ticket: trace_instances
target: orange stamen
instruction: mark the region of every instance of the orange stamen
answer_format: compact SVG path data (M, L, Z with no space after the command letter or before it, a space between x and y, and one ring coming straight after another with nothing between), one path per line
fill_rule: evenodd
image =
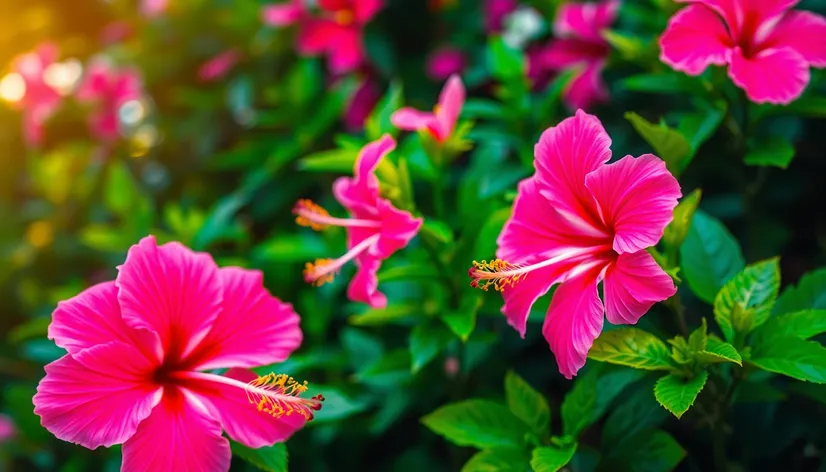
M246 393L249 402L257 406L258 410L277 418L290 415L297 412L307 420L312 420L314 416L313 411L320 411L324 397L320 394L307 399L299 396L308 390L307 382L299 383L292 377L282 374L270 373L250 381L247 385Z
M305 264L304 275L305 281L314 285L315 286L320 286L333 281L338 270L335 270L325 273L324 268L326 268L333 264L335 260L327 258L323 258L321 259L317 259L313 262L308 262Z
M472 279L470 285L474 288L479 288L485 291L489 290L491 286L497 291L502 291L508 287L512 287L527 276L528 271L523 271L521 266L499 259L494 259L488 262L484 260L480 262L474 260L468 274Z
M352 11L348 10L339 10L334 13L334 17L335 21L341 25L346 26L351 24L355 21L355 16Z
M309 227L316 231L319 231L324 229L328 226L320 222L312 216L319 216L324 218L329 217L329 213L322 207L308 199L300 199L293 208L293 213L296 214L296 223L301 226Z

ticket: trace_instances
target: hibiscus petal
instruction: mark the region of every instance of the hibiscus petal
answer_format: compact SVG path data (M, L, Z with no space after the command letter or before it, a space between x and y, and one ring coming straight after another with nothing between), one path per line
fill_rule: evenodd
M117 289L113 280L92 286L70 299L59 302L52 316L52 321L48 329L48 338L54 340L57 345L65 349L71 354L75 354L81 350L100 344L104 344L111 341L121 341L127 344L134 344L128 333L134 330L125 324L121 316L121 312L117 297Z
M304 13L302 0L290 0L288 3L269 5L263 7L261 12L263 23L274 26L286 26L295 23L300 20Z
M378 218L382 223L381 230L381 236L377 244L369 250L370 254L382 259L386 259L395 252L407 246L411 239L416 236L423 222L422 218L415 218L408 212L395 208L388 200L381 198L377 201L376 208L378 212ZM351 247L358 242L354 243L349 243Z
M775 48L790 47L803 57L812 66L821 68L826 66L826 18L811 12L801 11L790 11L777 23L762 45L765 48Z
M260 271L249 270L233 267L219 269L224 289L223 309L215 321L208 335L193 354L190 361L196 365L195 369L204 370L233 367L254 367L284 361L302 342L302 333L299 327L299 318L292 306L272 296L263 286L263 276Z
M296 46L299 53L303 55L316 55L326 51L331 48L336 46L342 27L336 23L328 20L308 20L301 25L296 41Z
M351 301L366 303L372 308L384 308L387 304L387 298L382 292L378 291L378 283L377 272L381 264L381 259L367 255L361 255L354 261L358 268L356 274L351 280L347 290L347 296Z
M201 379L189 379L187 385L204 403L213 418L217 418L230 438L252 448L258 448L285 441L294 433L306 424L306 420L301 414L295 413L278 418L258 410L257 405L251 404L244 389L239 387ZM228 370L225 376L240 381L245 384L257 378L256 374L249 370L236 368Z
M439 138L443 140L448 138L453 132L457 121L461 112L465 99L465 89L459 75L453 74L447 81L440 94L439 101L439 106L435 114L439 124Z
M575 115L546 130L535 147L536 178L541 185L541 192L551 200L558 211L584 228L598 223L594 220L592 196L585 185L585 177L608 161L611 156L611 140L597 117L578 110Z
M589 270L560 284L553 296L543 327L543 334L556 358L560 373L570 380L586 362L587 354L597 336L601 333L603 322L603 307L597 292L597 277L593 270Z
M559 270L552 267L546 267L532 271L514 285L506 287L502 292L504 301L501 311L509 325L515 329L523 339L525 338L527 321L532 307L538 299L547 293L560 276Z
M603 284L606 318L613 324L635 324L650 309L653 304L667 299L675 294L677 289L669 275L661 268L647 251L641 251L631 254L621 254L615 263L608 267Z
M383 6L383 0L358 0L352 3L355 14L356 20L361 24L367 23L369 21L374 17Z
M604 166L587 176L586 185L592 191L606 225L614 229L613 249L619 253L635 252L654 245L661 239L665 228L673 218L673 210L681 193L679 183L667 169L663 160L651 154L646 154L637 158L627 156L612 164Z
M148 236L129 249L126 260L119 268L116 282L123 318L127 325L152 331L158 334L165 353L171 358L182 358L189 354L207 334L221 310L223 298L223 289L217 265L209 254L194 252L178 243L169 243L158 247L154 236Z
M679 11L670 19L667 27L660 39L661 52L660 59L673 68L691 75L699 75L710 65L726 65L729 52L733 46L733 42L724 23L714 11L701 5L691 5Z
M183 471L192 472L221 472L230 470L231 454L228 440L221 436L221 427L218 421L208 416L206 406L193 394L185 391L168 390L163 399L148 418L141 423L136 434L124 444L122 470L132 472Z
M573 36L596 42L605 42L600 33L614 22L620 4L620 0L607 0L602 2L586 3L565 2L559 7L553 27L555 35L559 37Z
M604 65L604 61L592 61L584 65L580 73L574 76L564 91L563 95L563 99L567 106L572 109L588 109L597 103L604 102L609 98L607 87L601 76Z
M67 355L45 366L46 375L40 382L33 400L35 414L41 417L41 425L60 439L79 444L90 449L122 443L134 435L140 422L147 418L161 399L162 388L151 381L152 372L157 364L151 363L137 348L119 341L90 347L73 355Z
M414 131L426 128L432 123L436 121L436 117L433 113L420 111L409 107L405 107L398 110L391 115L391 123L398 129L409 131Z
M334 42L328 50L328 64L331 72L335 74L343 74L351 71L357 68L364 61L364 51L362 43L361 31L355 27L341 27L335 38Z
M540 63L545 66L553 70L563 70L595 58L595 49L586 42L576 39L554 39L540 53Z
M791 48L767 49L750 58L744 57L740 49L736 48L733 52L728 74L734 83L744 90L749 99L756 103L788 104L796 99L802 94L808 83L810 78L809 66L805 59Z

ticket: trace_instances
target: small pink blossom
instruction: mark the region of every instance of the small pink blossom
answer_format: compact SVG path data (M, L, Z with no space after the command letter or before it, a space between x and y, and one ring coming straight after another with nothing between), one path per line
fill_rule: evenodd
M12 439L16 434L16 428L12 419L8 416L4 414L0 414L0 444L4 443Z
M364 78L352 97L345 111L344 118L344 124L348 131L355 132L363 129L366 120L381 98L381 90L375 80L369 76Z
M544 132L535 148L535 174L520 183L511 218L506 223L498 239L497 260L475 263L469 272L473 286L485 289L492 287L503 292L504 304L502 311L510 325L524 337L528 315L533 304L554 285L558 284L545 319L543 334L556 358L560 372L571 379L585 363L588 350L602 329L604 314L612 324L634 324L656 303L677 293L671 277L663 271L646 249L660 240L681 194L679 184L658 157L648 154L635 158L628 155L613 164L605 164L611 159L610 140L598 118L579 110L576 114ZM598 283L603 283L604 303L599 300Z
M728 66L728 75L737 86L744 90L751 101L758 103L788 104L802 94L810 79L810 67L821 68L826 67L826 18L811 12L790 10L798 1L788 0L676 0L690 5L677 12L670 20L660 40L661 60L675 69L691 75L700 75L709 65Z
M427 131L439 143L446 141L453 133L465 100L465 90L460 77L453 74L447 81L440 95L438 104L434 108L434 112L424 112L409 107L405 107L396 111L391 116L391 121L393 125L402 130L415 131Z
M119 136L119 111L121 106L128 101L140 98L142 91L142 83L138 72L130 68L116 69L106 60L95 60L88 67L82 83L78 88L75 95L78 101L93 104L94 108L89 117L89 125L94 137L109 142L116 140Z
M22 109L23 115L23 133L25 141L30 145L40 145L44 138L44 124L57 110L62 102L62 98L58 91L46 83L45 75L46 69L57 61L58 55L57 46L52 43L42 43L34 51L23 54L14 59L12 63L12 70L20 75L25 85L25 92L21 99L15 103L16 108Z
M101 34L101 42L105 45L111 45L123 42L132 36L133 36L134 32L132 25L125 21L113 21L105 26Z
M299 318L291 306L270 295L262 285L262 273L234 267L219 268L209 254L194 252L178 243L158 244L151 235L130 248L115 280L92 286L71 299L59 303L47 333L68 354L45 367L46 375L40 382L33 401L42 425L60 439L92 449L123 443L123 472L200 470L221 472L229 469L231 457L229 442L221 433L253 449L285 440L306 423L320 406L321 397L301 398L306 386L273 374L259 377L248 368L284 361L302 342ZM230 369L221 375L207 372L223 368Z
M159 16L166 12L167 8L168 8L169 0L141 0L141 12L145 17L150 18L154 18Z
M517 9L518 5L517 0L484 0L483 11L484 17L485 31L489 34L501 33L504 28L505 18Z
M329 226L346 227L348 238L348 252L337 259L320 259L312 263L307 263L304 274L307 282L317 285L332 281L333 277L346 263L354 260L358 268L356 275L350 282L347 293L350 300L366 303L374 308L386 307L387 301L386 296L378 290L377 272L382 261L406 246L418 232L423 220L414 217L408 212L395 208L389 200L381 197L379 183L375 173L381 159L395 148L396 143L390 135L385 135L378 140L367 144L361 151L355 164L354 177L342 177L335 181L333 189L336 198L351 214L352 218L338 218L330 216L324 209L308 200L299 200L294 209L297 224L319 230Z
M563 101L572 109L588 109L597 103L608 100L608 90L601 77L610 49L608 43L602 38L602 32L614 22L620 4L620 0L604 0L596 3L565 3L560 6L553 26L554 33L557 38L550 43L545 51L543 60L545 67L555 71L576 70L563 94Z
M235 67L242 57L241 52L235 49L229 49L218 54L202 64L198 71L198 77L201 82L212 82L225 77L227 73Z
M443 81L455 74L461 74L466 66L466 59L464 54L461 50L451 47L445 47L435 51L429 55L426 65L427 74L432 80Z
M297 23L299 27L297 42L297 49L300 54L307 56L326 55L328 59L328 66L334 74L346 73L359 67L365 60L365 53L363 41L363 28L376 15L383 5L383 0L318 0L319 11L315 14L307 10L301 0L292 0L286 3L266 6L262 9L262 18L265 23L275 26L284 26Z

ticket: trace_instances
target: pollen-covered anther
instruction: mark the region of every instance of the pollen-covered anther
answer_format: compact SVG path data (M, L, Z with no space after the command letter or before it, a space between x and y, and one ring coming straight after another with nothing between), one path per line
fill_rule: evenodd
M520 281L527 275L528 271L523 271L520 265L510 263L500 259L494 259L490 261L474 261L468 271L468 275L472 279L470 285L474 288L479 288L487 292L491 287L496 291L502 291L508 287L512 287Z
M337 270L325 271L325 268L334 263L333 259L325 258L327 259L317 259L313 262L306 262L304 270L304 277L305 281L314 285L315 286L321 286L334 280Z
M295 413L302 415L307 421L312 420L314 416L313 411L321 410L321 405L324 400L323 395L319 394L309 398L301 398L301 394L307 391L308 387L306 381L300 383L293 378L285 374L270 373L257 378L249 382L246 392L249 403L256 405L258 410L277 418Z
M321 206L308 199L300 199L295 205L293 209L293 213L296 214L296 223L301 226L308 227L316 231L324 230L328 225L319 221L318 219L329 218L329 213Z

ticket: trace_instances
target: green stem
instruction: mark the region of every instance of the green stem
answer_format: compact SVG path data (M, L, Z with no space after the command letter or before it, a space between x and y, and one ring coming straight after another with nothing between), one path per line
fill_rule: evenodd
M725 426L725 420L735 392L742 378L740 374L741 369L737 369L734 374L732 380L722 398L719 404L717 415L713 430L713 444L715 468L719 472L728 472L728 464L725 451L726 441L724 426Z
M686 314L684 305L682 304L679 292L670 298L667 304L674 314L675 316L676 323L681 334L686 337L689 335L689 332L686 320Z

